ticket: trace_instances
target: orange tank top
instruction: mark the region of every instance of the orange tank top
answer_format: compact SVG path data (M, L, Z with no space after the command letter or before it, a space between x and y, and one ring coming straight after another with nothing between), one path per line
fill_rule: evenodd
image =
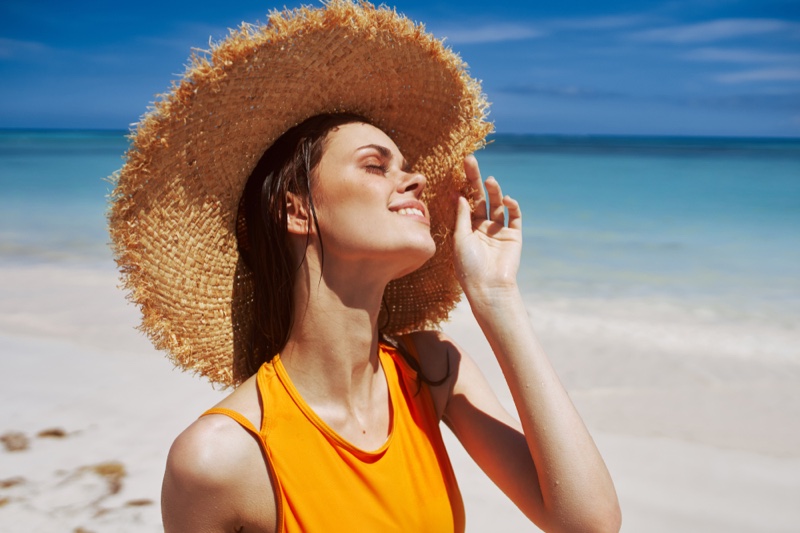
M380 345L379 357L388 384L392 415L389 435L383 447L371 452L359 449L334 432L304 401L290 380L278 356L261 367L256 378L263 408L263 416L260 431L238 412L218 408L205 412L230 416L258 438L272 473L278 511L278 531L282 533L378 531L383 532L463 532L465 527L463 503L442 438L432 399L426 384L418 386L415 373L392 347Z

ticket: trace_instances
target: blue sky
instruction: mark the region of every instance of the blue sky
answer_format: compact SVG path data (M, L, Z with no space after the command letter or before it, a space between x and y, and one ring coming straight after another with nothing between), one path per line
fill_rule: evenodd
M785 136L800 137L800 3L796 0L585 1L531 2L400 0L392 5L448 42L468 62L472 75L482 80L498 132L513 133ZM264 21L267 11L284 6L283 2L241 0L236 2L136 1L132 2L4 0L0 6L0 128L128 128L183 69L192 47L207 48L209 37L217 41L240 22ZM292 8L300 2L286 2Z

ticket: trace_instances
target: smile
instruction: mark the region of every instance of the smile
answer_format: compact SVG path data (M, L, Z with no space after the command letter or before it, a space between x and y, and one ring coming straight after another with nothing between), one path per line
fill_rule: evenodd
M396 211L395 212L401 215L410 216L418 216L423 217L425 216L422 210L415 208L403 208Z

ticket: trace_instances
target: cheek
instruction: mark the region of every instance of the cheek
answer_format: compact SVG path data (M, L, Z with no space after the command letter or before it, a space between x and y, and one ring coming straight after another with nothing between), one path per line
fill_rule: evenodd
M357 201L351 197L344 197L335 202L328 201L316 206L317 216L320 226L324 226L334 231L338 228L348 227L349 228L367 226L372 222L374 223L375 211Z
M362 229L369 229L370 225L379 223L379 218L390 213L387 206L389 193L379 184L352 183L348 182L340 183L335 187L320 188L314 198L318 219L321 227L324 219L325 225L330 226L335 230L337 226L358 227Z
M374 208L371 210L352 197L343 196L336 200L330 197L316 207L319 229L325 246L331 246L331 252L335 248L361 248L377 234L382 233L382 227Z

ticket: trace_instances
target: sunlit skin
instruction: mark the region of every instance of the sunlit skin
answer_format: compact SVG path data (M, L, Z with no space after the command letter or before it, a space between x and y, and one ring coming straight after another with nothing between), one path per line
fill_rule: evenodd
M482 180L476 159L470 155L463 164L473 190L472 211L465 197L453 199L457 219L454 237L456 274L478 322L502 368L516 406L518 420L503 408L468 353L441 332L420 332L409 335L420 353L422 369L427 376L444 376L449 363L449 379L431 390L437 414L451 429L477 463L532 521L546 531L619 531L620 513L614 486L593 441L552 368L531 327L516 279L522 244L522 221L519 203L503 194L496 179ZM324 252L324 267L308 206L298 198L287 197L291 245L300 269L295 289L295 322L281 357L292 382L312 409L341 436L362 449L373 450L384 444L389 432L389 405L387 385L377 355L377 323L382 292L388 282L421 266L434 252L427 210L419 201L426 178L410 170L394 142L382 131L367 124L349 124L329 133L321 163L311 181ZM225 416L211 415L198 419L178 437L170 451L162 494L162 510L166 532L277 531L274 493L258 443L235 422ZM261 414L254 377L249 379L217 406L238 411L259 427Z
M427 180L422 174L412 172L394 142L379 129L367 124L355 123L342 126L326 139L325 154L318 167L312 185L312 193L324 247L325 274L352 273L354 279L340 289L355 287L361 292L366 285L374 285L381 295L387 282L417 269L434 254L435 245L430 233L430 223L427 208L420 199ZM299 225L290 224L290 231L299 237L294 239L295 257L317 253L317 240L312 251L305 250L307 230L316 231L314 224L307 226L308 212L292 212L299 217ZM337 179L325 179L334 175ZM338 267L347 264L348 269Z

